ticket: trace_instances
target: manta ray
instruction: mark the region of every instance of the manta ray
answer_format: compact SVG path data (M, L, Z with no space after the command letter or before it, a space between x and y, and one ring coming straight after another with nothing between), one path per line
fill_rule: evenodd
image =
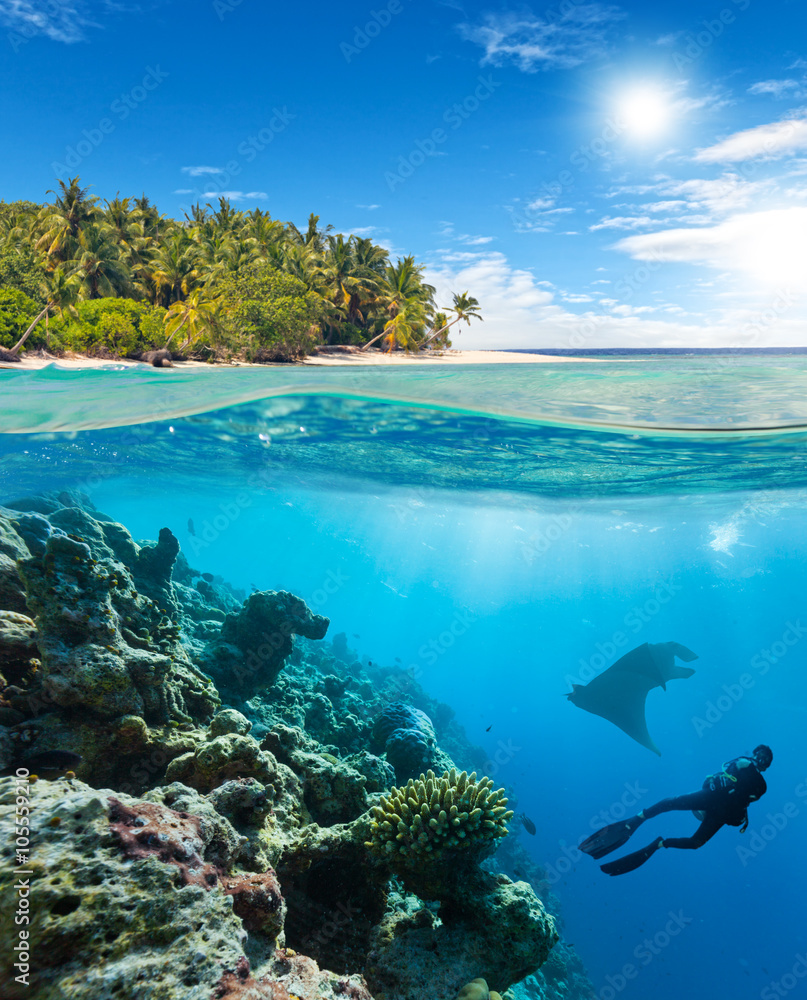
M657 686L665 690L668 680L691 677L695 671L691 668L676 665L675 657L689 663L699 657L694 652L677 642L645 643L625 654L609 668L586 685L573 684L573 691L566 696L575 706L610 721L638 743L660 756L661 754L649 734L645 717L645 703L648 692Z

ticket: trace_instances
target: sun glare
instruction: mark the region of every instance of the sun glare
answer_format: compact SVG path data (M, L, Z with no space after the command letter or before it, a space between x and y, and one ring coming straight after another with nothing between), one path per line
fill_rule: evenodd
M671 117L668 97L660 91L649 87L635 88L623 94L618 104L618 113L627 133L636 138L651 138L666 130Z

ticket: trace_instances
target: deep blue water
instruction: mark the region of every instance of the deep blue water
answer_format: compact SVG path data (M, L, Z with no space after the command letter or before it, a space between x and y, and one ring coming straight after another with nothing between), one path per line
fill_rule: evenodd
M41 489L76 486L139 538L155 538L161 526L171 526L192 564L245 588L291 590L332 621L330 634L345 630L365 657L413 671L428 691L452 705L471 738L489 754L488 774L512 789L537 827L536 837L518 834L534 859L547 867L565 915L564 936L581 955L601 1000L662 1000L770 997L806 951L804 846L807 827L805 542L807 529L804 431L807 420L807 360L732 359L617 365L538 366L429 371L425 374L330 370L172 373L117 372L4 376L0 383L0 502ZM699 788L704 776L763 741L775 751L765 799L752 807L748 832L726 827L698 852L663 851L637 872L611 880L574 847L594 826L665 797ZM679 641L698 653L695 676L649 693L647 724L663 755L656 757L607 722L574 708L563 696L642 642ZM656 819L636 836L637 848L656 835L687 835L697 823L681 812ZM788 995L804 995L803 979Z

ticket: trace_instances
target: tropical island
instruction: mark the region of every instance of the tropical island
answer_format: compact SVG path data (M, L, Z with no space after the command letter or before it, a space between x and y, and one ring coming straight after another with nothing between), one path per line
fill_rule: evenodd
M451 308L438 308L434 288L424 278L425 266L407 255L392 262L386 249L365 238L337 233L312 213L304 231L259 209L242 213L221 196L217 206L196 204L181 222L162 215L147 197L116 197L102 203L76 177L59 181L51 202L0 202L0 361L19 361L22 351L147 360L159 366L174 357L207 361L294 362L321 346L340 345L360 352L376 346L392 351L415 352L450 348L449 331L457 323L481 317L479 303L466 292L454 294Z

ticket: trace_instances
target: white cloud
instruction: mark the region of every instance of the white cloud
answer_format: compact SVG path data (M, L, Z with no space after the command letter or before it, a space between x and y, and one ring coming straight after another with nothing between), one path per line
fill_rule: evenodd
M528 9L521 12L488 13L481 24L460 24L459 29L462 37L481 46L486 50L481 64L501 65L513 61L523 72L535 72L540 69L557 68L573 68L605 52L608 27L625 16L618 8L598 3L582 3L559 8L562 13L552 18L534 14Z
M598 223L589 227L590 232L605 229L623 229L627 230L641 228L658 224L658 220L648 216L634 217L606 217Z
M750 276L757 285L781 287L786 285L803 286L807 275L807 207L790 208L735 215L716 225L702 228L680 228L627 237L619 241L614 248L640 260L698 263Z
M194 193L193 189L178 189L174 191L174 194L181 195L188 195Z
M59 2L45 2L45 0L0 0L0 21L13 32L25 38L43 35L53 40L69 44L85 40L85 28L100 26L88 16L88 5L82 0L59 0ZM113 5L105 0L101 5L105 10L114 9Z
M383 231L388 231L375 226L366 226L364 227L351 227L346 230L348 233L362 238L366 238Z
M246 192L235 190L227 190L223 191L212 191L204 192L203 198L218 198L222 197L234 202L242 201L267 200L269 195L265 192Z
M707 163L736 162L760 158L775 158L807 150L807 118L791 118L781 121L756 127L733 134L715 145L699 150L694 157L695 161Z
M0 23L10 29L8 40L15 52L19 46L18 38L24 40L37 36L42 36L67 44L85 41L87 28L103 28L103 24L95 19L122 12L142 16L149 7L158 6L163 0L145 0L139 3L128 0L0 0Z
M686 206L688 202L681 200L666 200L642 205L643 211L656 212L668 212L676 210Z
M361 204L356 206L357 208L371 211L379 209L381 207L379 204L375 204L363 205Z
M675 44L679 39L683 37L685 33L682 31L678 31L661 36L656 39L655 44L663 47L667 47Z
M777 80L771 80L761 81L748 88L748 92L755 95L765 94L769 94L776 98L789 96L788 91L799 90L800 84L796 81L791 79Z
M636 213L657 212L678 213L681 220L691 224L710 224L715 217L738 211L753 202L758 203L762 196L771 190L773 182L768 180L753 182L745 180L735 173L728 172L719 178L692 178L688 180L675 180L666 176L651 185L617 187L606 196L610 198L626 194L649 194L666 200L637 205L619 205L614 207L629 208ZM700 217L685 213L701 212Z
M459 241L467 245L483 245L493 241L495 238L491 236L480 236L462 235L458 237Z
M211 166L187 166L181 168L181 172L193 177L211 175L223 174L225 169Z
M555 197L538 197L522 207L519 203L506 207L511 216L512 222L517 232L549 232L557 219L552 217L575 212L573 207L556 207Z
M513 268L504 254L495 251L445 256L427 271L426 279L436 286L438 303L451 302L451 293L466 288L480 301L484 323L463 324L453 337L454 347L476 349L562 347L585 348L605 346L665 347L799 345L804 341L804 319L785 297L765 291L747 306L738 307L735 299L730 310L716 309L698 323L684 320L689 315L678 304L667 302L654 306L621 302L618 298L603 299L578 314L556 300L553 288L546 282L539 282L529 271ZM667 318L649 315L653 309L664 312ZM558 293L572 298L575 292Z

